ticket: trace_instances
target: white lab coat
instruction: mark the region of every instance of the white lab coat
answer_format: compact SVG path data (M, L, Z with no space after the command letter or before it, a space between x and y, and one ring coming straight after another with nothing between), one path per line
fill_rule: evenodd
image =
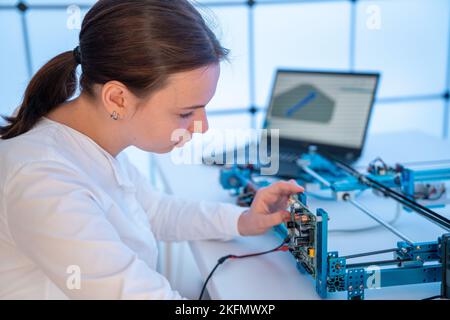
M148 182L127 160L123 154L113 157L88 137L71 128L48 119L44 117L32 130L13 139L0 141L0 299L179 299L181 295L172 290L167 280L156 271L158 253L156 239L168 241L174 240L223 239L238 235L237 224L242 208L229 204L189 201L152 190Z

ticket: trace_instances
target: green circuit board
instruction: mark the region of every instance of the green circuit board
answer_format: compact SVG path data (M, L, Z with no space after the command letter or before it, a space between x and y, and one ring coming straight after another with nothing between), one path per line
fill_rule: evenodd
M317 263L316 255L317 251L316 245L317 229L317 216L312 213L295 195L289 202L289 210L291 214L291 219L286 224L288 235L290 239L289 244L289 249L297 261L304 269L307 273L311 274L314 278L316 277Z

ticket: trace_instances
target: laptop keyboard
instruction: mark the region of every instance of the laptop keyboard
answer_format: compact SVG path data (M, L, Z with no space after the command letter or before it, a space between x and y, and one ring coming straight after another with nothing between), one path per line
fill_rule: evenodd
M299 156L298 153L294 152L280 152L280 156L279 157L280 161L288 162L292 162L293 163L297 160Z

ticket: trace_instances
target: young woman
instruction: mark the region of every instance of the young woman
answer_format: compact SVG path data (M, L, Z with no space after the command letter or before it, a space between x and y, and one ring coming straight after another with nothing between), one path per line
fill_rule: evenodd
M205 107L214 95L220 72L219 63L227 55L196 9L186 0L99 0L84 17L77 48L54 57L38 71L29 84L18 112L9 118L0 131L0 298L19 298L56 299L61 298L96 299L177 299L181 297L156 270L157 252L156 240L190 240L227 238L240 235L257 235L288 219L286 208L288 197L304 190L293 182L280 182L259 191L250 209L246 210L230 204L188 201L156 192L120 152L128 146L135 146L148 152L163 153L171 151L178 143L170 140L172 132L178 128L193 132L194 122L201 121L203 130L207 130ZM81 64L80 95L70 101L77 87L76 67ZM78 274L79 282L70 277Z

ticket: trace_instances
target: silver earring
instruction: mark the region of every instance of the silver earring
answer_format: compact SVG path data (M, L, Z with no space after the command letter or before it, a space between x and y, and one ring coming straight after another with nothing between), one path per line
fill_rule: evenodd
M113 111L112 115L111 113L111 118L114 120L118 120L119 116L119 114L115 111Z

